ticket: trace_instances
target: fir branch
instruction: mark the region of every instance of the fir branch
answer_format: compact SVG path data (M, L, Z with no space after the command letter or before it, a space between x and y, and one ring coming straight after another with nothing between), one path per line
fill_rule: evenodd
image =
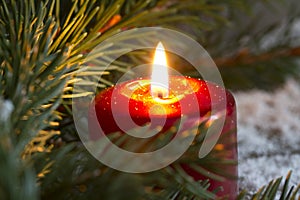
M42 199L64 199L69 198L90 199L97 199L100 194L102 199L123 199L130 196L130 199L181 199L185 198L202 199L206 198L210 199L214 199L215 195L207 190L209 186L209 181L202 181L196 182L184 172L180 165L165 168L151 173L141 174L128 174L116 171L103 165L96 160L87 152L83 146L79 145L76 147L73 145L64 145L63 147L53 150L49 153L43 152L34 155L36 168L39 172L40 182L42 189ZM123 143L127 135L111 134L109 138L118 138L117 143ZM43 168L51 164L50 173ZM95 142L95 147L102 143L101 139ZM99 148L99 152L108 150L103 148ZM64 165L64 169L60 168ZM149 146L144 147L149 149Z
M60 98L67 79L61 76L73 67L62 64L68 62L68 48L65 47L55 52L50 53L51 40L57 32L57 25L54 18L47 16L48 8L43 2L35 4L34 0L17 1L6 1L2 0L0 6L0 28L1 32L0 39L0 71L1 77L0 98L5 100L5 102L11 102L12 108L11 113L0 123L2 143L0 147L1 155L1 172L6 174L1 174L0 185L0 199L38 199L38 189L36 186L36 175L32 167L31 152L48 151L51 147L47 148L45 144L50 137L58 133L46 129L54 125L58 117L54 112L60 103ZM12 184L8 184L8 180L12 180ZM56 68L61 65L62 67Z
M265 62L270 61L274 59L297 57L299 57L300 55L300 47L289 47L291 48L277 49L273 51L267 52L261 54L255 55L256 54L251 54L248 49L244 49L239 51L236 55L230 57L224 58L216 58L215 61L216 65L220 67L232 67L238 65L249 65L261 62Z
M295 187L295 186L290 187L289 184L292 172L290 171L286 177L283 185L282 189L280 189L280 185L282 181L282 177L280 177L269 182L269 184L260 188L255 194L249 195L246 190L242 191L237 198L237 200L251 199L252 200L265 200L263 199L273 200L277 199L284 200L295 200L300 198L300 193L299 195L300 188L300 184Z

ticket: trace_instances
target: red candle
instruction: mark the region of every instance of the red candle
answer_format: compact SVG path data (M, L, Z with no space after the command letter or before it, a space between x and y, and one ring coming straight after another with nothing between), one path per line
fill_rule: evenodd
M237 160L236 123L236 112L234 99L230 92L219 86L212 83L197 79L180 76L172 76L168 77L167 72L167 68L159 68L167 65L165 59L161 58L166 55L156 53L154 64L159 60L163 60L159 67L153 70L152 78L142 78L121 83L100 92L94 99L94 103L97 121L94 120L95 116L94 113L90 115L89 123L91 135L91 139L98 139L103 133L107 134L115 132L125 132L133 128L151 123L150 127L155 128L161 125L161 130L159 134L164 134L164 132L172 127L183 116L186 118L183 126L185 130L192 128L193 122L200 122L209 117L213 107L218 108L218 104L226 104L226 114L225 123L220 137L222 138L214 148L221 150L226 153L224 158ZM210 180L211 185L209 189L214 190L217 186L222 186L223 190L216 195L221 196L229 196L229 199L234 199L237 193L237 180L226 179L225 181ZM190 168L188 164L182 164L184 170L196 180L207 178ZM224 172L237 177L237 166L227 166L223 168ZM102 134L95 128L94 123L100 123ZM219 97L217 102L212 101L211 94ZM168 79L161 78L167 76Z

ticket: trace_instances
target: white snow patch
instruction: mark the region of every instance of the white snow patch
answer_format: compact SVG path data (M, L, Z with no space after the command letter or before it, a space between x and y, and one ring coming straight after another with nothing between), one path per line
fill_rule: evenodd
M240 188L247 189L253 192L271 180L282 176L286 176L289 170L293 171L291 184L300 184L300 92L300 83L290 78L283 87L273 92L269 92L256 90L245 92L238 92L234 95L237 102L238 121L239 175Z
M3 100L2 96L1 98L0 96L0 121L5 122L7 121L11 114L14 108L13 103L9 100Z

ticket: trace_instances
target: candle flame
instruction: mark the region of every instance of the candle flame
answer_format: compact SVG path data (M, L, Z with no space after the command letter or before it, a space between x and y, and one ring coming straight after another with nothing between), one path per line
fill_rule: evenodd
M151 94L153 98L159 98L163 99L164 98L168 98L169 94L169 83L168 68L165 50L164 47L161 42L159 42L156 48L155 54L154 57L152 73L151 80Z

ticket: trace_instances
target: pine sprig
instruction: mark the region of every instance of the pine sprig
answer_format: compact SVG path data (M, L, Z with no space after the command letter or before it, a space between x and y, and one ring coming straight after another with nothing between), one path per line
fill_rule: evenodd
M180 199L184 198L197 199L215 199L215 194L207 190L209 186L209 182L204 180L196 182L182 169L181 164L170 166L154 172L142 174L128 174L116 171L103 165L96 160L87 152L83 146L66 145L61 148L54 150L49 153L43 152L34 155L36 161L35 168L42 173L39 174L42 194L43 199L58 199L64 199L68 198L75 199L97 199L100 194L102 199L124 199L127 195L132 199ZM114 139L115 144L124 144L127 138L127 135L121 135L116 133L108 136L109 138ZM106 153L110 150L106 148L102 148L102 138L93 143L93 147L97 148L99 154ZM153 143L159 143L156 141L166 142L170 138L166 137L162 137L161 139L153 140ZM48 165L53 172L60 171L60 173L49 173L48 169L43 168ZM111 155L116 159L120 160L125 158L121 158L116 155ZM156 144L144 146L149 150L149 146L156 146ZM129 164L128 160L124 160L124 165ZM110 192L115 189L114 193ZM60 168L64 165L64 169ZM61 192L62 188L65 192ZM116 191L120 196L116 195ZM127 145L132 145L125 143Z
M282 200L296 200L300 198L300 193L299 195L300 187L300 183L299 185L290 187L289 184L292 172L290 171L286 177L284 181L284 183L282 189L280 189L280 185L282 182L283 177L280 177L269 182L269 184L259 189L255 194L249 195L246 190L242 191L237 198L237 200L249 199L254 200L265 200L263 199L273 200L277 199Z
M47 128L54 126L58 117L54 112L60 103L61 95L66 83L66 78L62 78L62 75L72 69L72 66L64 65L68 60L68 48L66 47L50 54L51 40L55 35L57 31L57 25L54 18L47 16L48 10L46 6L42 3L35 5L35 1L11 1L9 2L2 0L0 10L0 28L1 32L0 39L0 94L1 102L4 106L2 112L6 113L0 124L1 134L1 158L0 199L38 199L38 190L36 186L36 175L32 166L31 153L50 150L52 146L46 147L46 140L58 132L52 130L48 131ZM4 111L10 109L10 111Z

